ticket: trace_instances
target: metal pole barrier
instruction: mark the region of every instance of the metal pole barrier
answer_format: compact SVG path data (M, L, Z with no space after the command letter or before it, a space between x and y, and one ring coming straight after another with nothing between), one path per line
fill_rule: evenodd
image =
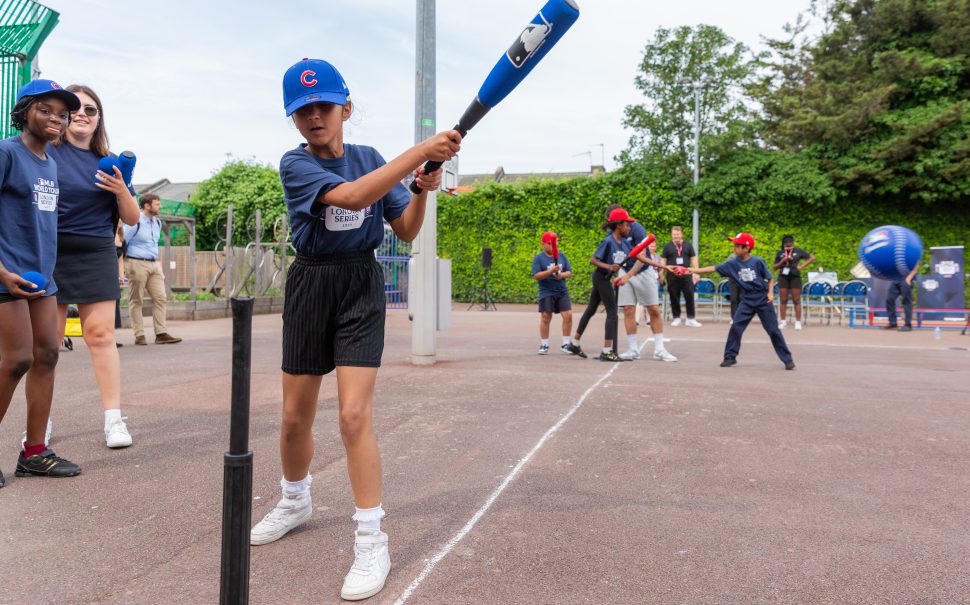
M249 600L250 543L249 538L251 519L253 453L249 448L250 389L253 298L232 298L231 303L233 318L230 449L224 456L224 486L220 600L220 605L247 605Z

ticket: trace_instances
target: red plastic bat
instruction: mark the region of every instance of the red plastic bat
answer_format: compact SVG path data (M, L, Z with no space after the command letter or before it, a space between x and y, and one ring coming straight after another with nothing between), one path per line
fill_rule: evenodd
M656 237L651 233L646 236L642 241L633 248L627 258L636 257L641 253L652 243L656 241Z
M558 265L559 261L558 238L559 237L553 234L551 243L552 249L552 255Z

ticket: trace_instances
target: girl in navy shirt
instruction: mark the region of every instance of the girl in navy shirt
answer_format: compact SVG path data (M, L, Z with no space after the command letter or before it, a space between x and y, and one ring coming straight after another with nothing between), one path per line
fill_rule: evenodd
M76 110L80 103L75 95L49 80L34 80L20 89L11 117L12 125L23 132L0 142L0 422L22 377L27 376L27 430L16 468L16 476L72 477L82 472L79 466L55 455L44 443L51 406L56 365L58 358L56 283L53 278L57 241L57 216L59 192L56 162L45 153L46 144L62 135L70 120L70 111ZM20 276L27 271L36 271L47 281L43 289ZM6 480L0 472L0 488Z
M426 174L420 166L429 160L446 161L458 153L461 138L457 130L438 133L387 163L372 147L345 144L342 126L353 113L348 89L337 69L325 61L305 59L289 68L283 77L284 107L306 141L281 159L280 173L297 256L287 278L283 318L283 416L281 429L282 499L251 531L251 544L271 543L310 518L312 511L309 470L314 448L312 429L323 374L336 370L340 426L356 508L355 561L344 582L340 597L350 600L364 599L382 590L390 565L387 535L379 530L384 513L381 502L381 458L372 426L372 406L377 372L381 361L385 313L384 276L373 252L383 239L385 219L400 239L410 242L416 237L425 215L426 192L439 188L441 170ZM400 181L413 172L421 193L412 196Z
M620 265L626 260L632 247L627 238L631 228L631 223L635 221L623 208L616 208L610 214L607 221L602 227L610 232L600 243L589 262L596 267L593 273L593 288L588 305L581 318L573 340L567 348L569 352L584 358L587 356L580 346L580 341L589 321L596 312L601 303L604 307L607 314L603 349L598 359L602 361L623 361L613 350L613 344L617 334L617 303L611 276L620 269Z

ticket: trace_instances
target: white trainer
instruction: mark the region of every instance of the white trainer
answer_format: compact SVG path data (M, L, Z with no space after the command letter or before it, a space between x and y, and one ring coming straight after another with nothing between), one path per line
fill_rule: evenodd
M681 320L679 317L673 319L670 325L673 327L676 327L681 325Z
M388 545L388 535L382 531L371 532L358 529L355 533L355 561L345 578L340 597L346 600L361 600L373 596L382 590L391 567Z
M627 361L640 359L640 353L634 349L630 349L619 355L620 359L627 360Z
M689 327L692 327L697 328L702 327L702 324L692 318L688 318L686 321L685 325Z
M787 325L788 325L786 320L780 320L778 324L779 329L783 329L787 327Z
M653 359L655 360L667 362L677 362L678 360L675 356L670 353L665 349L661 349L660 351L653 354Z
M797 321L796 320L794 329L797 331L803 330L802 329L802 325L800 321Z
M126 417L121 418L117 418L111 421L106 425L104 430L107 448L124 448L132 445L132 438L124 421Z
M304 496L296 495L284 495L273 510L266 514L262 520L251 529L250 540L250 545L263 545L277 540L293 529L301 525L310 519L312 512L312 500L309 494Z
M50 443L52 432L52 422L49 418L47 425L45 435L45 446L48 446ZM21 450L25 450L26 444L27 434L25 430L22 434L21 445Z

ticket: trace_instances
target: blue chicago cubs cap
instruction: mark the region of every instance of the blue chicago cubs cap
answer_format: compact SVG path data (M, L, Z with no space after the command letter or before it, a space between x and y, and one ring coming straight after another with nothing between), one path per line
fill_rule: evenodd
M310 103L324 102L345 105L349 91L342 77L335 67L329 63L322 60L305 58L289 68L284 75L283 82L283 93L285 110L287 117L301 107Z
M74 93L64 89L56 82L52 80L40 79L32 81L21 87L16 96L17 103L24 97L37 97L50 95L61 99L66 105L68 110L72 112L77 111L81 106L80 100Z

